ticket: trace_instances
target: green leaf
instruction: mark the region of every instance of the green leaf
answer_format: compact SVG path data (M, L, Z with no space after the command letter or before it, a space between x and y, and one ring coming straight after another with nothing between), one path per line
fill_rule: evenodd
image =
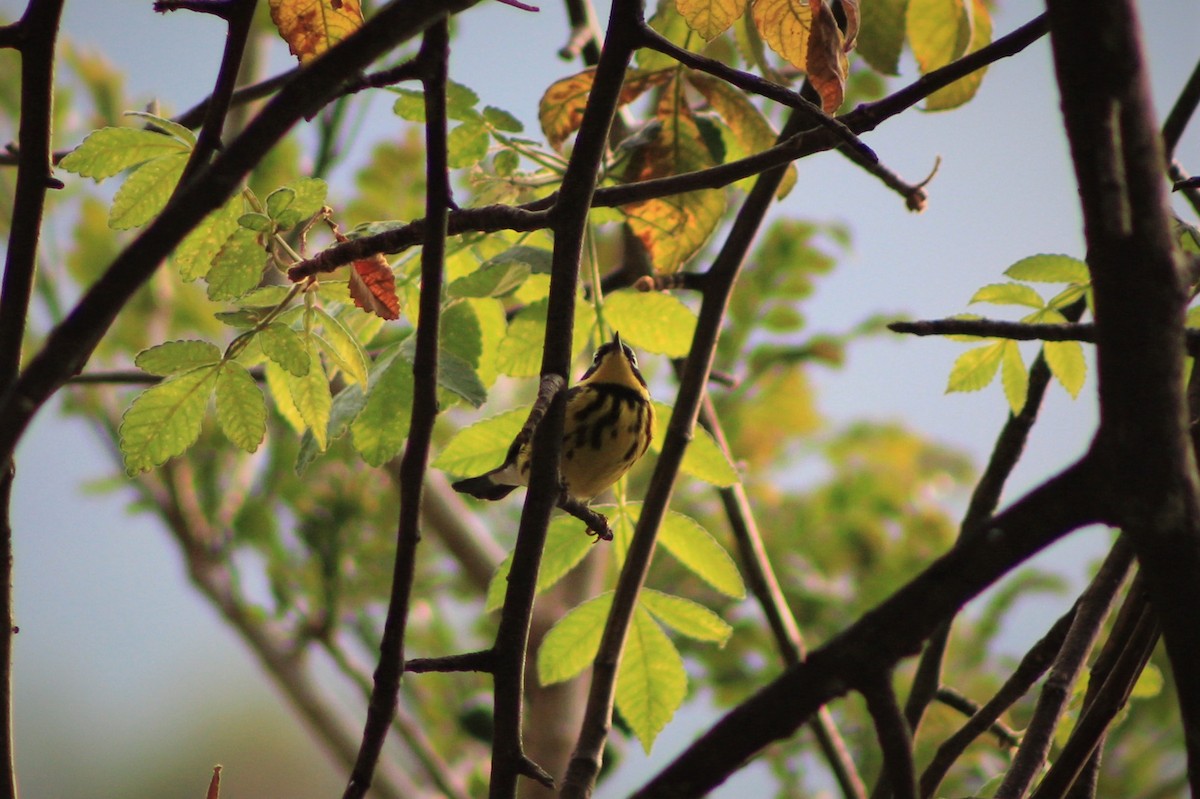
M1025 405L1028 389L1028 373L1022 358L1016 341L1004 341L1003 355L1001 365L1001 380L1005 395L1008 401L1013 414L1019 414Z
M321 210L324 206L328 191L327 182L317 178L305 178L288 187L276 191L293 191L293 198L286 208L271 214L282 229L289 229L308 219Z
M125 111L122 116L143 120L147 126L157 128L164 133L177 139L189 148L193 148L197 140L196 134L190 129L168 118L163 117L144 111Z
M696 426L693 439L688 445L681 464L681 472L719 487L728 487L738 483L740 478L735 468L706 430ZM654 431L651 447L657 452L661 451L673 409L664 403L654 401L654 406L656 415Z
M69 172L101 181L132 167L168 155L187 155L189 148L174 137L151 131L131 128L106 127L95 131L88 135L80 145L60 161L58 166Z
M1045 342L1043 346L1044 355L1052 373L1073 398L1077 398L1086 378L1087 369L1082 347L1078 341L1064 341L1062 342Z
M449 166L454 169L470 167L482 161L486 156L490 140L490 135L486 126L481 122L468 121L460 124L450 131L447 138L448 162Z
M605 297L604 312L605 318L609 325L639 350L662 354L675 359L686 356L690 348L696 325L696 314L673 295L661 292L619 291Z
M1040 295L1030 287L1015 283L1004 283L1002 284L993 284L982 287L972 296L970 303L985 302L1000 305L1018 305L1041 309L1045 304Z
M290 206L296 198L296 194L295 190L288 187L282 187L271 192L267 197L265 201L266 213L269 218L275 219Z
M340 320L332 316L317 305L313 310L316 316L320 321L324 335L316 339L319 345L336 364L348 382L366 385L369 378L368 356L356 337L350 332Z
M567 612L545 635L537 653L537 665L539 682L544 686L567 680L577 675L591 664L597 653L611 605L613 592L609 591L583 603Z
M1154 663L1146 663L1130 694L1130 699L1147 699L1155 697L1161 694L1164 684L1164 679L1161 671Z
M745 585L732 558L725 549L708 531L692 518L671 510L664 518L658 534L658 542L669 554L719 592L738 599L745 597Z
M473 119L479 115L474 109L479 101L478 95L468 87L452 80L447 82L446 91L447 114L450 119L458 120Z
M948 64L962 55L970 44L971 24L965 0L908 0L906 11L906 28L909 44L921 73L925 74Z
M930 111L948 110L959 107L972 99L976 95L988 68L983 67L932 93L925 101L925 110ZM991 43L993 27L990 12L984 0L966 0L965 6L969 5L968 23L969 27L969 42L962 55L964 56L975 52Z
M186 152L168 154L147 163L131 174L114 196L109 215L109 226L117 231L143 226L159 213L166 204L181 176L188 159Z
M202 222L184 238L173 254L172 259L180 272L182 279L189 282L207 275L215 258L229 237L239 229L239 218L244 204L241 195L235 195L220 208L206 216Z
M176 375L146 390L135 399L123 416L119 431L120 445L127 473L131 476L147 471L186 451L199 438L204 412L215 382L218 366L209 365Z
M425 120L424 92L408 89L399 88L390 90L398 96L393 106L393 113L408 121L423 124Z
M225 242L216 255L207 276L209 299L216 301L236 299L258 286L268 259L267 254L253 231L239 227Z
M1086 262L1067 255L1055 254L1040 254L1021 259L1005 270L1004 274L1012 279L1030 282L1068 283L1086 284L1090 281L1090 275Z
M343 436L366 403L366 395L361 384L354 384L347 386L333 398L327 432L327 441L331 442ZM306 430L302 436L294 469L297 475L303 475L307 468L322 452L311 430Z
M994 378L1003 354L1004 341L1000 341L966 351L957 358L950 373L946 392L964 392L980 390L989 384Z
M518 408L482 420L459 431L433 461L432 466L457 476L468 476L482 473L498 466L503 462L508 450L528 415L528 409Z
M687 677L682 660L673 644L644 607L639 605L634 612L619 666L615 695L617 708L643 746L648 754L654 740L682 703L687 694Z
M513 133L521 133L524 129L523 123L510 113L502 109L491 106L485 106L483 113L485 120L494 128L501 131Z
M497 368L501 373L517 377L536 377L540 372L545 334L545 323L548 300L539 300L528 305L517 314L510 323L507 334L500 344L497 354ZM577 355L587 345L595 320L594 308L588 303L576 302L575 313L573 355Z
M380 466L401 451L408 433L413 390L412 363L394 353L391 357L378 359L371 373L366 403L351 425L351 433L354 446L366 462L374 466Z
M266 233L270 232L274 229L274 225L270 217L264 214L254 212L242 214L237 221L239 226L257 233Z
M134 363L140 369L152 375L165 376L217 363L221 360L221 350L210 342L195 340L181 340L168 342L141 351L136 357Z
M259 287L238 298L237 303L240 307L257 309L274 308L278 306L286 300L291 291L290 286L278 285L268 285Z
M275 362L268 360L264 369L265 377L269 391L275 403L276 408L280 415L292 428L298 434L303 434L306 429L306 423L291 396L290 382L291 376Z
M284 371L283 376L289 395L304 426L312 431L318 445L322 451L328 446L327 432L332 400L328 379L322 366L315 343L310 342L307 346L310 362L309 370L302 376L296 376Z
M711 610L689 599L645 588L639 594L639 602L661 622L684 636L697 640L715 643L719 646L724 646L733 631L733 627Z
M447 289L447 295L452 298L473 297L499 297L509 293L519 287L531 273L530 265L518 262L500 263L487 262L475 271L450 283Z
M306 343L302 335L285 324L273 322L258 333L258 340L264 354L294 377L303 377L307 375L312 365L312 360Z
M451 351L441 349L438 356L438 385L461 398L474 407L479 408L487 400L487 391L472 365Z
M861 21L857 43L857 52L875 70L887 75L899 75L899 61L905 39L905 14L908 0L871 0L861 6Z
M536 593L540 594L552 587L584 558L593 548L595 540L580 531L580 522L572 516L560 515L552 518L547 531L547 537L537 578ZM485 609L490 612L500 608L504 600L512 557L511 553L497 569L488 587Z
M242 365L231 361L222 365L218 374L216 384L216 413L219 426L232 443L248 452L255 452L265 437L267 412L262 393L251 375Z

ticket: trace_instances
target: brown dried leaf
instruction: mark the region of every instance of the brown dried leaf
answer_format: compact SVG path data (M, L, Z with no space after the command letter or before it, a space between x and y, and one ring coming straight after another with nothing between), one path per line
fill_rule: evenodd
M269 0L271 17L281 36L288 43L290 52L297 57L302 64L306 64L356 31L364 22L359 0Z
M859 0L842 0L842 6L846 19L845 41L843 47L844 52L849 52L854 49L856 44L859 30L860 19Z
M579 128L594 80L594 69L589 69L558 81L548 88L539 102L539 121L550 145L559 150L564 141ZM632 70L628 72L619 97L618 104L624 105L634 100L652 87L665 83L675 70L662 70L650 72Z
M821 0L811 0L812 16L807 58L807 72L810 81L822 99L822 107L825 113L834 114L843 102L848 66L841 32L830 8Z
M365 311L387 320L399 319L400 305L395 284L395 278L383 255L376 254L370 257L354 261L349 276L349 292L356 306Z

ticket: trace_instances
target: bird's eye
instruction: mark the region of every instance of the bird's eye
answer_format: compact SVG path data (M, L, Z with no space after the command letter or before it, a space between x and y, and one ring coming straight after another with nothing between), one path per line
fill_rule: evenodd
M626 345L622 345L623 347L623 351L625 355L634 367L637 367L638 363L636 355L630 347Z

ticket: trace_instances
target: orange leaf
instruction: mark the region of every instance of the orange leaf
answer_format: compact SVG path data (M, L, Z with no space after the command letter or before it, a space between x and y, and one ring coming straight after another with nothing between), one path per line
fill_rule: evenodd
M365 311L376 315L386 320L394 320L399 318L400 306L395 284L395 278L384 257L380 253L354 262L349 277L349 292L356 306Z
M806 69L810 81L822 99L822 106L826 113L833 114L843 103L848 66L841 32L830 8L821 0L811 0L812 15Z
M220 775L223 766L217 765L213 767L213 774L206 795L206 799L219 799Z
M290 52L297 57L302 64L306 64L356 31L364 22L359 0L269 0L271 17L281 36L288 43Z
M594 79L594 69L589 69L558 81L548 88L539 103L539 122L551 146L560 150L563 142L579 128ZM622 105L630 103L650 88L665 83L673 73L674 69L649 72L634 70L628 71L617 104Z

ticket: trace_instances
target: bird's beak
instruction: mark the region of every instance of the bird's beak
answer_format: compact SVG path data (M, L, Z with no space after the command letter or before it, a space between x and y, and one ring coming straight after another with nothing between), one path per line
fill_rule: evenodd
M618 332L614 331L612 342L619 350L622 346L622 342Z

